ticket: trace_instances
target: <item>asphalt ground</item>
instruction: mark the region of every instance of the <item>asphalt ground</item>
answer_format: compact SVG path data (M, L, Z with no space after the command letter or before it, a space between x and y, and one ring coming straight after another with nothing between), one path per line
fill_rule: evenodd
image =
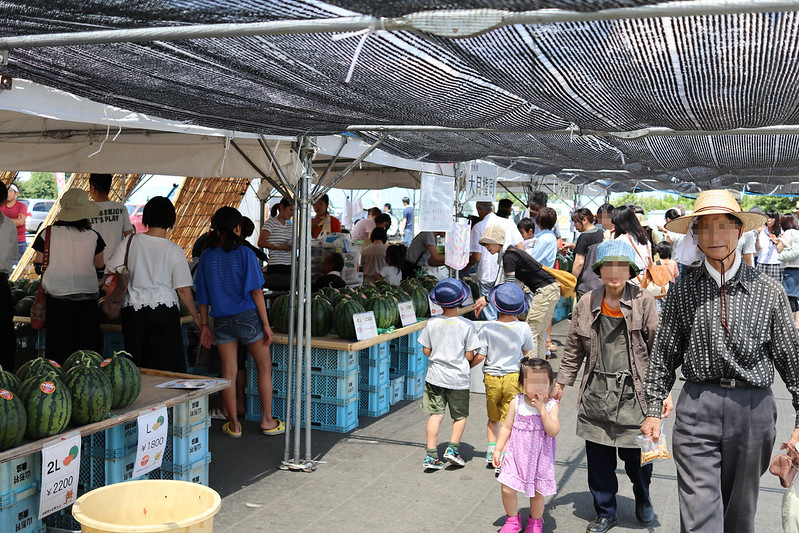
M243 421L243 439L229 439L221 433L222 421L214 421L211 431L210 485L224 497L214 524L216 532L285 531L456 531L497 532L505 520L500 497L500 487L491 468L485 462L487 420L483 395L472 393L469 418L460 449L467 465L462 468L451 466L437 472L422 469L426 415L420 410L421 401L404 401L392 406L389 413L379 418L360 417L360 427L347 434L313 431L312 455L322 462L314 473L278 470L283 455L284 437L263 437L256 422ZM565 390L560 409L562 430L558 437L555 472L558 486L557 494L547 498L544 516L544 531L582 532L595 514L587 485L584 441L575 436L576 406L576 386ZM680 531L675 468L672 459L655 462L651 493L657 517L646 527L635 520L632 487L619 462L618 525L613 532ZM755 531L777 532L782 530L781 511L783 490L775 477L767 473L762 477ZM789 437L795 419L789 395L779 377L773 386L779 413L775 455L782 440ZM553 339L562 346L569 322L564 320L552 327ZM452 423L446 417L439 436L439 452L442 456ZM523 518L529 513L529 499L518 497ZM679 380L673 393L676 400L681 384ZM672 420L665 422L669 433ZM557 371L559 359L552 360Z

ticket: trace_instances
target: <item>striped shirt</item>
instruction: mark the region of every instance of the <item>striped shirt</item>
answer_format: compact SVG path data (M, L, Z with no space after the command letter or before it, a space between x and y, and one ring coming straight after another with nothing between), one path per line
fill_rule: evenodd
M660 418L662 403L673 387L676 377L676 369L681 366L685 379L697 383L710 382L724 378L741 379L753 387L766 388L773 384L775 365L792 395L794 408L799 412L799 337L784 289L779 283L741 262L739 269L725 284L727 320L731 335L727 333L721 322L721 289L704 265L689 273L675 285L666 298L645 378L644 385L648 409L647 416ZM799 428L799 413L795 424Z
M262 229L269 232L267 243L274 245L291 244L293 225L289 220L285 224L281 224L277 217L272 217L265 222ZM268 249L269 260L268 265L290 265L292 253L291 251L282 250Z

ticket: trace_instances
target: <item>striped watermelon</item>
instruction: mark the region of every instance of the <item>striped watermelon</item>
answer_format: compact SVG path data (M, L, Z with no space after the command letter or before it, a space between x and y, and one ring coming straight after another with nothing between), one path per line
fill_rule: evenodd
M2 451L16 446L21 442L25 434L27 419L24 405L21 399L12 391L0 388L0 451Z
M23 382L19 395L24 403L27 419L26 436L33 439L40 439L60 433L65 429L71 417L72 408L69 390L59 378L58 374L54 371L42 376L32 377Z
M47 359L44 357L38 357L24 364L17 372L17 377L23 382L32 377L36 377L44 375L52 371L56 372L60 380L63 376L63 370L57 362Z
M85 357L67 372L64 381L71 395L72 407L72 415L71 420L74 425L82 425L100 421L108 415L113 402L113 389L111 383L104 373L89 357Z
M396 324L399 317L399 312L396 300L392 297L389 296L385 297L380 297L370 298L366 303L364 307L367 311L373 311L378 329L387 329Z
M327 300L322 297L316 297L312 299L311 310L311 324L312 336L327 336L330 332L332 327L333 307Z
M13 393L17 393L20 387L22 382L17 376L12 373L8 371L3 370L0 365L0 389L10 390Z
M352 340L356 339L356 335L355 326L353 320L353 314L365 312L364 308L360 303L348 298L342 301L335 307L333 315L333 326L336 333L341 339Z
M413 304L415 313L418 319L427 316L429 313L429 303L428 299L429 293L424 289L420 287L416 287L409 290L408 294Z
M138 368L132 360L130 354L124 351L116 351L111 357L101 361L100 368L111 383L113 394L112 410L128 406L135 401L141 390L141 375Z
M269 318L271 327L277 332L284 333L288 333L289 311L290 298L288 294L283 294L276 299L272 304L270 312L271 314Z
M104 358L98 353L92 350L78 350L70 355L66 360L62 366L63 371L67 372L72 368L80 361L85 358L91 360L94 365L99 367L100 364Z

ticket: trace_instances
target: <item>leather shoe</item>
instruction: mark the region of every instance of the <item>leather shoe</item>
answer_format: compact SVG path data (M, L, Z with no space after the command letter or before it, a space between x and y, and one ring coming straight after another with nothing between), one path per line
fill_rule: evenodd
M609 531L613 527L617 525L617 518L615 517L610 518L602 516L599 516L587 525L586 532L589 533L603 533Z
M638 520L643 524L649 524L654 518L654 510L652 505L650 501L643 502L636 502L635 513Z

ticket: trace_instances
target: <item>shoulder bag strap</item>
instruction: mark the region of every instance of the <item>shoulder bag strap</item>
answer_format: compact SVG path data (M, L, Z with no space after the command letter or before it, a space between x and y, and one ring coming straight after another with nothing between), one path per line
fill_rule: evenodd
M630 241L631 245L636 253L636 255L644 261L644 259L635 245L632 239L629 235L630 234L625 234L625 235L628 239ZM651 264L653 260L651 253L651 247L650 249L649 260L648 264Z
M51 226L48 226L45 231L45 242L43 254L42 275L43 276L46 269L49 263L50 244L51 236Z
M130 249L134 236L135 235L131 234L128 241L126 248L126 251L124 259L124 266L127 270L128 264L128 258L130 250Z

